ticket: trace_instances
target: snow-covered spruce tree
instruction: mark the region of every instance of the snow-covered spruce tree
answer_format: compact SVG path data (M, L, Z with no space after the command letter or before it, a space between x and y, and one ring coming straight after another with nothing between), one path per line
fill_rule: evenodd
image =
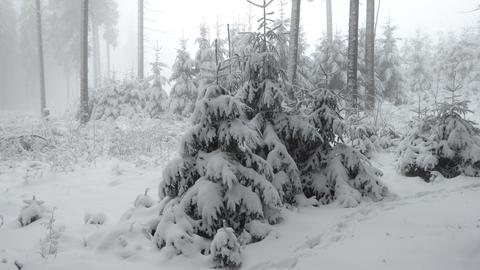
M193 112L197 98L197 86L194 78L195 74L195 64L186 48L187 43L187 39L180 39L180 49L177 50L177 56L173 65L170 81L174 83L170 93L170 99L169 110L171 113L188 116Z
M473 34L465 30L458 38L455 34L451 32L445 37L441 39L437 47L437 65L436 70L439 74L443 86L447 86L450 84L452 76L455 74L456 81L465 87L468 86L471 81L477 79L479 71L475 71L477 63L477 55L475 52L478 46L471 39Z
M194 234L211 240L222 226L223 219L238 235L244 231L249 223L257 220L274 223L278 221L278 208L281 204L280 196L272 183L273 179L272 169L266 160L255 153L262 143L261 135L254 126L254 122L248 120L247 115L248 107L237 97L231 96L219 85L210 85L202 98L198 101L192 118L194 126L183 138L181 153L181 158L170 163L164 171L163 181L160 185L160 198L170 200L165 208L163 216L157 229L156 238L157 245L161 248L167 246L181 253L188 247L180 242L194 243Z
M285 15L287 3L285 0L281 0L277 3L279 3L279 17L275 21L275 25L277 25L275 32L278 37L275 47L276 47L279 55L279 60L280 68L285 71L287 70L288 58L288 34L290 26L290 19Z
M109 79L104 83L102 88L94 90L92 93L92 96L90 100L91 104L90 106L93 113L95 119L100 120L113 120L117 119L120 115L120 104L124 94L121 90L120 82L113 79Z
M455 76L451 78L451 85L446 89L450 92L450 96L445 103L441 104L438 114L426 116L416 125L402 143L399 152L398 165L401 172L408 176L419 176L428 182L437 176L431 172L438 172L448 179L463 174L469 176L480 176L480 130L475 127L476 123L466 119L465 115L471 112L468 108L469 100L459 100L458 90L462 87L456 81Z
M400 61L399 52L397 46L397 39L394 35L395 28L389 19L383 28L383 37L379 39L376 57L376 69L381 82L383 86L383 97L396 104L404 103L406 98L403 92L403 78L400 69Z
M313 62L312 58L305 54L308 48L307 41L305 37L305 32L303 31L303 27L300 27L299 37L298 60L296 83L299 91L302 96L305 97L304 92L314 88L312 80L313 76L312 68L313 66Z
M195 69L197 73L196 79L198 83L198 91L203 91L214 81L216 72L216 61L215 48L212 47L208 38L208 34L209 30L207 25L204 23L200 25L200 37L196 39L196 43L197 43L199 47L195 57Z
M315 87L329 89L338 92L345 89L347 77L346 72L346 47L345 42L340 33L337 32L330 43L326 35L322 37L313 55L313 59L314 63L313 70L314 75L313 80Z
M415 36L412 38L407 40L404 49L403 48L405 62L407 68L406 73L407 73L406 82L410 91L417 93L428 90L430 90L433 85L433 80L431 67L432 67L430 42L426 35L417 30Z
M156 118L156 117L168 110L168 96L163 88L167 81L167 79L161 74L162 68L166 67L165 64L160 62L160 50L157 45L155 49L155 62L152 63L152 77L148 78L146 83L148 87L143 94L144 94L145 109L147 114L152 118Z
M363 196L376 200L382 199L387 190L380 182L378 176L380 172L371 166L362 154L348 146L338 143L337 139L343 135L344 128L338 112L336 96L324 89L318 90L301 100L293 109L285 105L286 95L286 88L279 69L278 56L272 42L276 37L275 33L268 30L268 23L263 23L266 35L258 34L253 37L252 42L254 50L252 55L247 63L247 81L237 94L252 110L249 117L257 123L257 129L263 133L264 146L259 155L265 156L275 172L274 182L282 198L285 203L301 203L302 198L316 196L323 203L328 203L338 199L344 206L355 206ZM307 107L307 111L296 109Z
M320 202L325 204L337 201L342 205L348 207L356 206L361 201L362 197L368 197L375 201L380 200L387 194L388 190L381 182L379 178L381 172L370 164L367 158L357 150L340 141L346 130L343 121L339 115L338 96L326 89L319 89L312 92L310 98L306 100L306 104L299 104L303 107L307 107L306 111L295 114L284 114L284 118L276 123L276 129L280 131L282 140L286 142L287 149L295 161L301 174L302 185L304 194L308 197L315 196Z

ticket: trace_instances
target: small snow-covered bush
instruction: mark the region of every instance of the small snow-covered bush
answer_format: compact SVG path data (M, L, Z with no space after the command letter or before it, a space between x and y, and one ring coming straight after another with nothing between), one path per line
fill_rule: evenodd
M45 201L36 200L35 196L30 200L24 200L25 205L21 210L19 215L18 220L21 226L26 226L40 219L44 216L46 209L43 205Z
M160 56L156 55L156 60L152 65L152 75L143 80L133 79L135 78L125 79L123 81L111 80L107 81L103 87L94 91L91 100L90 105L93 119L110 120L114 120L120 117L135 118L157 118L162 114L166 112L168 108L168 96L164 89L164 87L167 82L166 78L161 73L161 69L166 66L158 60Z
M154 202L153 200L148 194L149 189L147 188L144 193L144 194L137 196L136 201L135 199L134 206L137 207L142 207L149 208L153 206Z
M372 122L373 115L352 115L347 118L347 127L345 136L346 144L350 145L368 158L370 159L374 153L391 148L398 145L401 139L401 135L392 127L385 123L381 124Z
M412 126L412 130L402 143L399 150L398 165L401 172L408 176L420 176L427 182L431 180L432 172L437 171L447 178L451 178L463 174L469 176L480 176L480 130L476 127L476 123L466 119L465 115L471 112L468 108L469 101L465 100L461 101L456 100L458 97L453 90L450 102L441 104L438 114L424 117L418 124Z
M105 214L103 213L98 213L94 214L90 213L86 213L84 217L84 220L85 224L102 225L106 222L107 218Z
M233 229L228 227L224 227L219 229L215 235L211 243L210 249L211 257L212 261L219 267L241 267L241 248L236 237Z
M148 115L145 108L146 88L148 88L148 84L144 82L133 79L126 79L122 81L111 80L105 83L103 87L94 91L91 102L92 118L106 120L114 120L122 116L129 118L144 117Z

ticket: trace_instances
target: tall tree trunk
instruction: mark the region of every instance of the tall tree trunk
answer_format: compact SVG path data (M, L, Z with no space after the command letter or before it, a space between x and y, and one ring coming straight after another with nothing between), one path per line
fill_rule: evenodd
M107 78L110 78L110 64L111 66L110 61L110 44L107 40L106 42L106 54L107 68L106 66L107 70Z
M366 28L365 61L367 71L366 78L366 106L368 110L373 110L375 106L375 66L374 62L375 34L375 0L367 0L366 21Z
M71 97L70 76L70 69L68 68L64 68L65 74L66 89L67 107L70 103Z
M349 30L348 49L348 57L347 80L347 89L348 93L351 97L351 104L353 108L358 108L358 90L357 81L358 47L358 32L359 10L359 0L350 0Z
M287 75L288 79L292 85L289 95L292 99L294 96L293 88L296 84L296 80L298 61L299 36L300 16L300 12L301 0L292 0L291 19L290 31L289 50L289 57Z
M88 96L88 17L89 11L88 13L89 0L82 0L81 19L81 52L80 85L80 120L82 124L87 123L89 119Z
M141 81L144 77L144 28L143 23L144 25L144 0L138 0L138 77Z
M40 0L36 0L36 11L37 27L38 49L39 65L40 87L40 112L42 117L46 116L47 113L46 108L46 98L45 81L44 58L43 51L42 22L41 5Z
M326 5L327 29L327 39L329 43L331 43L333 39L332 20L332 0L326 0Z
M92 25L93 51L93 57L94 79L94 87L96 88L101 87L101 75L100 56L100 44L99 33L99 29L98 25L95 20L97 18L92 18Z

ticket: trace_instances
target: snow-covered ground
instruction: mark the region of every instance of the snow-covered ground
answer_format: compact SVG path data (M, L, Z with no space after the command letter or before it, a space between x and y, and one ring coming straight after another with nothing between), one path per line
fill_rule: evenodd
M243 269L473 269L480 269L480 180L461 176L453 179L438 178L432 183L426 183L419 178L408 178L400 175L395 171L394 153L377 153L371 161L385 173L382 179L393 194L382 202L365 202L354 208L343 208L335 204L317 207L307 207L283 210L284 222L274 226L268 237L262 241L243 247ZM146 217L155 214L155 208L142 211L132 209L135 198L149 188L151 197L157 198L157 189L165 162L175 155L175 151L165 151L162 158L146 165L129 159L99 158L88 166L79 166L71 171L61 172L47 169L42 173L26 179L27 170L31 169L31 161L4 162L0 163L0 216L0 265L0 269L16 269L15 262L22 264L24 269L99 269L212 269L208 257L198 254L187 258L183 255L172 257L157 249L155 245L136 231L145 224L136 224ZM45 202L44 206L49 209L44 218L25 227L20 227L17 220L24 201L34 197ZM48 233L46 224L53 210L55 230L59 231L58 250L55 255L41 256L42 243ZM174 149L188 123L183 120L164 120L162 131L172 137L167 143ZM107 217L104 225L84 224L85 213L97 214L102 213Z

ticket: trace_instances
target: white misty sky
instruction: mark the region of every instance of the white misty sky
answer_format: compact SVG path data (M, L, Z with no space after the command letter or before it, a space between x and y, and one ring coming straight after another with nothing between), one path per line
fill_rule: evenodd
M238 21L246 22L249 9L249 4L244 0L176 0L172 1L154 0L145 0L146 9L145 22L147 39L146 43L146 62L150 61L153 56L151 49L157 39L162 50L162 60L170 67L173 63L178 45L178 41L183 35L189 39L189 48L193 58L196 48L194 42L198 34L198 26L203 20L212 27L211 32L212 41L215 37L215 31L213 27L217 20L224 26L224 38L226 34L226 23L232 24ZM416 29L420 28L434 36L440 31L446 32L460 29L465 26L475 25L480 16L480 12L472 13L461 13L471 10L480 4L479 0L381 0L380 8L379 27L390 17L393 23L398 26L397 33L399 37L406 37L412 35ZM116 70L120 74L136 69L136 58L135 54L136 46L137 0L117 0L120 6L120 45L116 52ZM309 43L313 45L325 30L325 0L303 0L301 9L302 13L301 22L305 30ZM345 33L348 27L349 0L333 0L333 20L334 28ZM360 8L360 25L364 25L365 7L365 0L362 0ZM276 0L273 9L278 15L278 0ZM286 8L287 17L291 7ZM256 14L256 9L252 7L252 13ZM164 74L169 75L169 69Z
M170 69L176 56L176 50L179 45L179 40L183 35L189 39L189 50L193 58L197 47L194 43L199 34L199 26L204 20L211 28L211 38L214 39L216 34L214 29L217 19L223 26L223 37L226 37L226 23L246 22L250 5L244 0L146 0L145 21L146 44L145 58L147 64L154 58L152 48L157 39L162 50L160 59L169 66L164 72L165 76L170 77ZM434 37L439 31L447 32L453 30L458 30L465 26L475 26L480 18L480 12L468 13L461 13L473 9L480 4L480 0L381 0L379 28L390 17L393 23L398 26L397 36L402 38L413 35L416 29L420 28ZM137 70L137 0L115 0L119 3L120 11L119 34L119 46L112 54L112 64L118 79ZM314 44L326 29L325 6L325 0L302 0L302 10L301 22L304 28L310 46L310 53L314 48ZM59 80L57 75L47 69L47 106L55 113L60 114L78 102L78 91L71 93L68 103L63 80ZM348 28L349 0L333 0L333 12L334 28L345 34ZM14 98L11 107L36 112L36 98L27 101L23 100L23 90L15 90L10 94ZM360 24L364 26L365 16L365 0L361 0ZM278 14L279 0L275 0L272 10ZM254 23L260 14L256 8L252 8L252 14L255 15ZM105 46L101 45L101 58L105 58ZM286 7L286 15L290 14L290 6ZM150 65L146 64L146 70L150 73ZM102 66L105 72L104 60ZM290 0L285 1L290 4Z

